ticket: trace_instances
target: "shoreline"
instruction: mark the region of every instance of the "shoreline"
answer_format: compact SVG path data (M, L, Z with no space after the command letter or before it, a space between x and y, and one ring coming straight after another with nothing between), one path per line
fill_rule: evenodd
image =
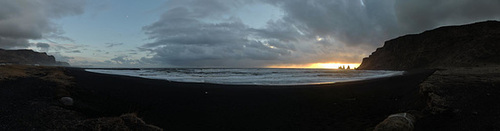
M58 129L64 130L79 129L91 129L108 125L119 125L124 123L112 123L130 117L145 120L140 126L149 128L157 126L166 130L367 130L371 130L381 121L391 114L413 110L422 111L426 106L425 96L419 93L419 84L435 71L433 70L415 70L406 72L401 76L397 76L350 82L342 82L330 84L285 86L229 85L198 83L174 82L136 77L104 74L88 72L81 68L41 67L27 67L26 72L33 72L33 68L37 69L33 76L27 76L14 79L0 81L0 104L5 105L0 108L0 129L10 130L37 129L43 130ZM60 87L59 80L46 79L50 72L57 72L66 76L64 80L70 80L66 87ZM74 101L73 106L65 106L57 101L62 96L71 97ZM136 126L125 125L132 129L137 129ZM25 121L14 124L9 121ZM34 114L33 118L23 114ZM113 130L117 127L107 127Z
M283 86L271 86L245 85L227 85L199 83L173 82L128 76L112 75L87 72L79 68L68 68L68 74L75 77L76 87L85 91L75 96L75 107L84 112L98 116L103 115L115 115L130 112L135 112L147 122L165 129L182 130L210 129L227 130L321 130L337 129L342 130L364 130L373 127L389 115L396 112L403 112L409 110L423 110L426 101L422 101L418 86L426 77L432 74L432 70L411 71L401 76L396 76L359 81L332 83L334 84Z
M144 69L134 68L80 68L85 71L94 73L116 75L143 78L157 80L162 80L174 82L187 83L210 84L224 85L243 86L299 86L318 85L339 83L346 82L351 82L382 78L386 77L399 76L403 75L406 71L390 71L394 73L388 73L369 76L359 77L355 77L348 79L341 80L335 79L328 81L324 80L315 82L309 81L310 82L296 81L289 83L280 83L258 82L251 82L253 83L245 82L230 82L219 79L207 79L210 81L201 80L197 77L189 76L184 76L183 78L192 80L181 80L173 78L175 80L168 79L166 78L172 76L161 74L157 74L162 71L157 71L154 69L179 69L177 68L148 68ZM278 69L290 70L292 68L184 68L187 69L255 69L259 70ZM297 68L293 69L294 70L321 70L334 71L338 69L319 69L303 68L304 69ZM156 73L148 74L141 74L144 72L134 72L132 73L128 71L136 71L138 70L144 70L149 71L154 70L152 71ZM386 72L391 70L364 70L369 72L371 71ZM127 70L127 72L118 72L122 70ZM226 76L214 76L217 77L228 77ZM347 70L338 70L341 71L349 71ZM324 73L332 73L330 72L321 72ZM242 81L237 79L234 81ZM205 73L200 73L201 76ZM255 79L254 77L249 79ZM351 70L354 71L359 71L357 70ZM282 76L286 79L287 77ZM254 73L250 75L255 75ZM315 75L320 75L319 73ZM322 78L321 76L317 78ZM275 72L272 73L275 74Z

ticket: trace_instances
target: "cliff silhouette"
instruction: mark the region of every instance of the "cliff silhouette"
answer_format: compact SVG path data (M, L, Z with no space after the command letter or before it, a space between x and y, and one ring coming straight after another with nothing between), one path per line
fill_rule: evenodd
M18 65L16 64L25 65L34 65L55 66L71 66L68 64L69 63L56 61L55 57L41 52L36 52L32 50L23 49L19 50L8 50L0 49L0 64L13 64Z
M446 26L431 30L418 34L405 35L385 42L384 46L379 48L368 57L363 59L362 63L358 69L367 70L398 70L421 69L431 69L447 67L466 67L491 66L500 65L500 21L485 21L466 25L454 26Z
M499 130L500 126L491 122L500 120L495 116L500 116L500 105L496 104L500 98L500 21L485 21L466 25L441 27L418 34L413 34L400 37L385 42L384 46L378 49L367 58L364 58L362 63L358 69L367 70L426 70L430 69L435 71L421 83L420 82L418 90L426 102L427 106L423 109L411 115L420 116L415 124L415 130ZM389 117L376 127L382 130L395 129L402 129L407 125L398 123L406 120L396 120ZM411 113L411 110L404 113Z

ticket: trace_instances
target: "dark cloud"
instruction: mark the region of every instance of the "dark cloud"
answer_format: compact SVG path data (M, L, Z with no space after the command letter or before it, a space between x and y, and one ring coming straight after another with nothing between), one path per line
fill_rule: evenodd
M165 14L168 14L177 13L176 10L172 10L180 7L181 8L189 8L190 12L188 14L184 14L184 15L188 15L187 17L205 18L218 19L223 17L228 12L233 11L235 7L236 8L243 6L246 4L252 3L255 1L253 0L168 0L165 5L167 5L170 10ZM174 12L169 13L170 11L174 11Z
M51 52L48 54L54 56L57 61L68 62L72 59L74 59L74 57L71 57L63 55L59 52Z
M81 53L81 51L79 50L74 50L70 51L65 52L67 53Z
M57 19L66 16L79 14L83 13L83 6L84 4L82 0L56 0L44 1L22 0L2 0L0 3L0 48L24 48L30 45L28 42L29 39L69 39L61 35L63 32L59 27L50 20Z
M123 56L118 56L114 58L113 58L107 63L110 64L118 64L122 65L137 66L142 63L141 62L141 61L134 59L129 58L129 56L121 55Z
M163 14L159 21L143 28L150 39L155 41L142 46L140 50L148 50L155 54L149 61L155 61L162 64L177 66L207 66L211 67L230 66L251 66L260 65L263 63L270 63L282 56L290 55L291 46L285 43L281 43L280 39L261 39L263 35L259 32L273 32L271 31L252 29L243 24L238 18L231 17L226 19L222 22L214 23L205 22L199 18L209 14L202 13L210 9L210 3L208 7L201 6L194 9L183 7L176 7L169 10ZM218 9L229 10L227 6L223 5L219 5ZM215 10L214 13L220 12L219 10Z
M123 43L105 43L106 47L111 48L111 47L123 45Z
M0 36L0 48L7 48L5 49L14 48L18 48L27 47L31 45L27 39L21 39L5 37Z
M40 51L44 52L48 52L48 51L50 47L50 45L46 43L37 43L35 44L37 48L39 48Z
M444 25L449 25L462 24L486 20L500 20L500 1L496 0L446 0L442 1L428 0L399 0L395 2L395 11L397 15L397 19L400 24L401 30L414 33Z
M285 13L283 20L298 27L308 35L325 36L330 36L350 46L363 44L368 45L380 46L383 41L402 35L409 33L416 33L441 26L448 25L464 24L479 21L491 19L500 19L500 1L486 0L480 0L476 1L468 0L449 0L445 1L425 0L407 0L385 1L355 0L272 0L267 2L283 9Z
M138 49L152 53L152 58L143 58L142 61L163 65L209 67L259 67L276 64L300 64L329 61L334 62L359 62L376 48L382 45L385 40L409 33L415 33L440 26L454 24L463 24L481 20L500 18L500 1L483 0L477 1L466 0L446 1L418 0L392 1L343 0L255 0L250 2L210 0L174 0L167 2L168 10L161 16L159 20L143 28L149 38L153 41L145 44ZM268 21L267 26L260 28L253 28L246 25L236 16L230 15L233 11L246 5L255 3L262 4L269 4L281 9L284 13L283 17Z
M276 0L272 1L265 1L281 8L285 11L285 15L283 19L287 24L293 24L301 30L307 35L311 37L317 36L324 37L331 37L339 41L349 45L370 44L377 44L382 41L391 34L396 31L395 27L396 23L393 10L393 3L386 1L367 1L363 3L359 0L285 0Z

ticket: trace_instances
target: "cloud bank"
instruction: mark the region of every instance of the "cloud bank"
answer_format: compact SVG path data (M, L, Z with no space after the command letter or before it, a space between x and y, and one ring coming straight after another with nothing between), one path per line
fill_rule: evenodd
M395 10L397 17L398 22L400 25L400 30L407 32L419 32L423 30L429 29L444 25L452 25L468 23L479 21L490 20L500 20L500 1L490 0L444 0L440 1L430 0L396 0L395 3Z
M171 1L172 7L161 16L160 20L150 25L143 28L150 39L155 41L141 46L156 54L149 60L163 64L177 66L216 67L221 66L250 67L272 62L282 56L289 56L294 49L292 44L283 42L278 38L265 38L269 36L261 34L265 32L273 34L274 30L265 30L253 29L244 24L239 18L231 16L226 18L223 13L230 12L243 3L238 1L229 2L212 0L213 1L205 1L198 3L200 1ZM218 22L209 22L215 18Z
M279 64L301 64L317 62L359 62L377 47L382 46L383 42L392 38L409 33L416 33L443 25L462 24L491 19L500 20L500 1L482 0L477 1L467 0L442 1L426 0L412 0L398 1L394 0L380 1L356 0L265 0L243 1L205 0L173 0L166 3L168 10L161 16L159 20L142 28L153 42L142 45L141 49L149 51L154 56L150 58L142 58L147 61L169 66L218 67L260 67ZM246 16L236 16L231 13L246 5L265 4L271 5L283 11L284 16L268 21L267 27L259 28L251 28L239 19Z
M62 36L63 31L58 26L52 22L52 19L56 19L64 17L83 13L83 9L84 1L80 0L47 0L49 1L41 0L2 0L0 3L0 48L25 48L31 45L27 40L34 39L59 39L68 40L69 38Z
M263 67L273 65L296 65L321 62L333 62L354 63L361 62L362 58L367 56L376 48L382 46L384 41L410 33L417 33L441 26L463 24L486 20L500 20L500 1L490 0L390 0L379 1L367 0L169 0L165 4L166 11L154 22L141 28L148 38L147 43L141 44L138 52L116 55L108 60L108 63L117 64L142 65L147 64L168 67L174 66L185 67ZM85 0L1 0L0 5L0 47L9 49L34 47L41 51L55 51L54 55L63 59L84 59L74 55L70 57L65 57L60 54L85 54L85 49L77 49L71 44L58 44L50 40L72 40L62 35L64 31L52 21L65 17L82 14L84 10ZM275 11L279 14L268 20L265 26L254 26L247 18L255 16L255 12L251 16L244 13L245 8ZM107 43L102 46L109 48L121 48L126 46L122 43ZM49 41L46 43L29 43L29 40L41 40Z

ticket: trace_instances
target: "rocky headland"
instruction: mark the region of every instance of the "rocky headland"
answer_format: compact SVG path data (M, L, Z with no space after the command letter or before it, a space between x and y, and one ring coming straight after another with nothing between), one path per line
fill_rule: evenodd
M5 65L33 65L54 66L71 66L68 64L69 63L56 61L55 57L41 52L36 52L32 50L23 49L21 50L8 50L0 49L0 64Z
M496 66L500 65L500 21L486 21L462 26L450 26L442 27L424 32L419 34L411 34L387 41L383 47L379 48L368 57L363 59L362 63L358 69L365 70L398 70L421 69L425 68L429 69L457 67L475 67Z
M427 103L427 107L420 112L425 116L418 121L415 129L420 130L496 130L500 129L500 105L496 104L500 99L500 21L486 21L466 25L441 27L418 34L407 35L385 42L384 46L378 49L367 58L363 59L362 63L358 69L367 70L401 70L432 69L436 71L420 84L420 93L425 96Z

